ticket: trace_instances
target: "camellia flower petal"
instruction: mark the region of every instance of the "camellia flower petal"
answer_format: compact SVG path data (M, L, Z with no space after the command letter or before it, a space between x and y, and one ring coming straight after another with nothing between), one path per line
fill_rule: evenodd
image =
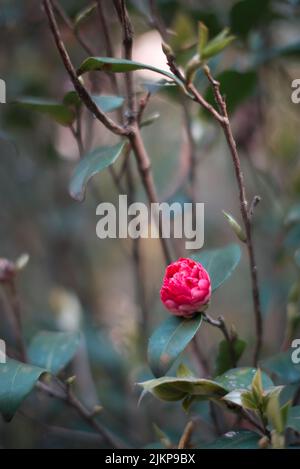
M196 312L200 312L209 302L211 295L211 281L208 273L200 263L188 258L180 258L179 260L169 265L166 270L160 294L162 303L171 313L177 316L189 318L193 317Z

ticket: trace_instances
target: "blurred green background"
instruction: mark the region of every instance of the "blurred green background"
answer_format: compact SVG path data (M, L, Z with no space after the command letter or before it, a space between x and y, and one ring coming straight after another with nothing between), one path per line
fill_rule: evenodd
M140 244L143 276L136 277L132 257L132 242L128 240L99 240L96 236L96 206L102 201L117 201L117 192L108 171L96 177L84 203L78 204L68 194L68 185L79 155L70 130L54 122L51 118L18 105L15 101L26 96L60 100L71 87L53 42L40 1L0 0L0 76L7 84L7 104L0 106L1 167L0 174L0 256L15 260L22 252L30 253L30 263L19 279L25 333L28 340L39 330L83 330L85 343L64 376L78 375L77 392L89 405L98 402L103 406L102 421L114 432L133 446L140 447L159 440L152 424L162 427L176 442L188 418L177 405L167 405L148 398L138 407L139 392L134 383L151 376L146 360L147 339L156 325L168 315L158 300L164 268L159 242L143 240ZM229 106L250 196L261 195L262 201L255 214L255 236L265 328L264 358L278 352L284 336L288 292L293 283L299 281L299 267L294 256L300 245L299 211L292 223L286 222L287 215L300 201L300 158L299 106L291 102L291 82L300 76L300 2L296 0L190 1L158 0L160 11L173 37L173 46L182 67L192 55L198 20L205 22L213 36L228 25L237 39L227 50L212 61L211 67L215 76L219 76ZM194 174L196 201L205 203L205 248L215 248L236 240L222 213L224 209L239 218L236 183L230 156L221 131L194 103L187 103L197 162ZM186 115L180 93L172 88L154 94L144 116L160 113L159 119L143 129L143 136L153 164L154 177L161 200L188 201L191 197L187 161ZM26 402L11 424L0 423L0 447L71 448L99 447L98 438L81 434L86 428L73 412L61 404L34 393ZM223 315L228 323L233 325L249 345L240 363L248 363L254 341L254 329L247 257L245 252L242 262L231 279L215 296L209 312L214 316ZM128 1L135 30L134 56L138 61L165 67L160 38L151 25L147 0ZM99 19L95 12L81 26L80 30L100 56L106 55ZM105 129L86 114L83 132L92 148L115 141ZM220 339L219 331L211 330L209 334L200 331L198 341L213 365ZM60 22L65 42L77 67L87 55L67 28ZM121 33L111 2L106 1L106 15L117 55L121 53ZM2 294L1 303L0 336L13 348L9 308ZM109 77L97 72L86 81L99 94L112 94ZM73 19L89 3L83 0L62 0L61 4ZM145 82L159 79L156 75L138 71L135 75L135 85L140 97L145 93ZM199 432L205 440L213 434L206 404L198 408L204 423ZM204 77L199 73L196 80L198 88L212 100ZM138 200L146 200L132 158ZM142 287L145 291L147 314L142 315L138 292ZM121 92L125 93L122 77L118 76ZM93 387L86 360L90 358ZM181 252L181 244L174 251Z

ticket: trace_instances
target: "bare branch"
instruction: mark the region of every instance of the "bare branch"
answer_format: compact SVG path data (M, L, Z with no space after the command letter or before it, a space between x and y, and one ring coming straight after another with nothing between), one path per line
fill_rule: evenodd
M220 83L215 80L212 76L209 67L205 65L204 71L213 88L215 99L224 119L223 123L221 123L231 154L239 191L240 208L245 228L246 236L246 241L249 259L252 287L252 292L256 329L256 342L254 354L254 365L257 366L262 345L263 333L263 322L261 309L257 270L254 248L252 237L252 228L250 212L249 212L243 173L236 143L233 134L230 122L228 116L226 101L223 97L220 91Z
M43 2L48 19L50 27L56 43L57 48L60 54L62 60L77 93L85 105L100 122L114 134L127 137L130 131L120 126L102 112L94 102L88 92L82 84L78 77L75 69L72 63L61 36L54 13L52 0L43 0Z

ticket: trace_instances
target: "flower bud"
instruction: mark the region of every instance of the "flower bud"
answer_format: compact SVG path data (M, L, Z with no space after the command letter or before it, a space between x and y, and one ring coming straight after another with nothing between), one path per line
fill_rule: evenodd
M227 219L230 226L240 241L244 242L245 243L247 239L245 234L243 230L239 224L231 215L224 211L223 212L223 213L226 218Z
M203 311L208 304L211 296L211 281L208 273L201 264L191 259L181 257L178 261L171 264L167 267L160 294L162 303L170 312L176 316L188 318L193 317L195 313Z

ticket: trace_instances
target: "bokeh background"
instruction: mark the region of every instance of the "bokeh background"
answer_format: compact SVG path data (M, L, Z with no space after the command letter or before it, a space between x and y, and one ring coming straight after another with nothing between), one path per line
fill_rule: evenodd
M111 430L134 446L141 447L159 440L154 423L176 441L188 418L177 404L167 405L149 398L138 407L139 390L134 383L151 376L146 359L147 339L156 325L168 316L159 301L159 291L164 269L164 264L159 242L143 240L139 245L142 267L139 276L135 271L130 240L99 240L96 236L96 206L102 201L117 201L117 192L108 170L95 178L84 203L79 204L71 198L68 191L69 181L80 156L70 129L54 122L51 118L18 105L15 101L28 96L60 100L72 88L54 45L40 1L0 0L0 76L7 83L7 103L0 106L1 169L0 174L0 256L14 260L22 253L30 253L30 262L18 281L23 313L24 332L28 341L37 330L83 330L84 339L80 351L64 376L77 375L77 392L88 405L99 403L104 407L101 419ZM299 0L247 0L241 1L157 0L161 14L172 34L172 44L181 67L192 57L198 20L205 21L212 36L228 25L237 40L211 63L212 72L220 78L229 106L250 196L261 195L262 201L255 213L255 238L265 327L264 358L278 352L284 337L288 293L292 284L299 280L299 267L294 256L300 241L300 226L286 222L288 213L300 200L300 159L299 106L291 102L291 82L300 76ZM155 180L161 200L190 201L191 195L187 125L192 133L196 163L193 174L195 201L205 202L205 248L215 248L236 240L222 213L224 209L239 218L237 191L231 160L221 130L194 103L185 103L178 91L171 88L154 94L144 116L159 114L159 119L143 129L143 136L152 161ZM11 424L0 423L0 447L73 448L99 447L98 438L82 433L88 430L71 410L36 393L29 398ZM222 314L229 324L233 324L249 345L240 363L248 365L254 339L254 327L247 257L245 252L236 272L214 298L210 311L213 317ZM134 59L167 69L161 49L161 39L151 23L147 0L128 1L135 30ZM104 39L98 16L94 13L82 23L79 29L100 56L105 55ZM116 140L86 113L83 132L91 148L112 143ZM198 341L213 365L220 339L219 332L205 329L199 333ZM104 5L117 56L121 54L121 32L111 1ZM60 21L63 35L74 62L77 67L87 55L66 26ZM110 78L102 72L86 78L86 84L97 94L112 94ZM13 349L9 306L1 296L0 334ZM145 84L157 80L158 76L150 72L137 72L135 76L135 85L140 97L145 94ZM83 0L62 0L62 4L71 19L89 3ZM212 431L208 408L203 404L198 410L203 421L201 438L209 439ZM137 200L146 199L132 158ZM196 80L198 88L211 99L204 77L199 73ZM144 293L144 308L139 303L141 288ZM175 244L173 253L179 253L183 247ZM119 75L119 84L124 94L124 83ZM192 359L187 355L185 361L193 366Z

